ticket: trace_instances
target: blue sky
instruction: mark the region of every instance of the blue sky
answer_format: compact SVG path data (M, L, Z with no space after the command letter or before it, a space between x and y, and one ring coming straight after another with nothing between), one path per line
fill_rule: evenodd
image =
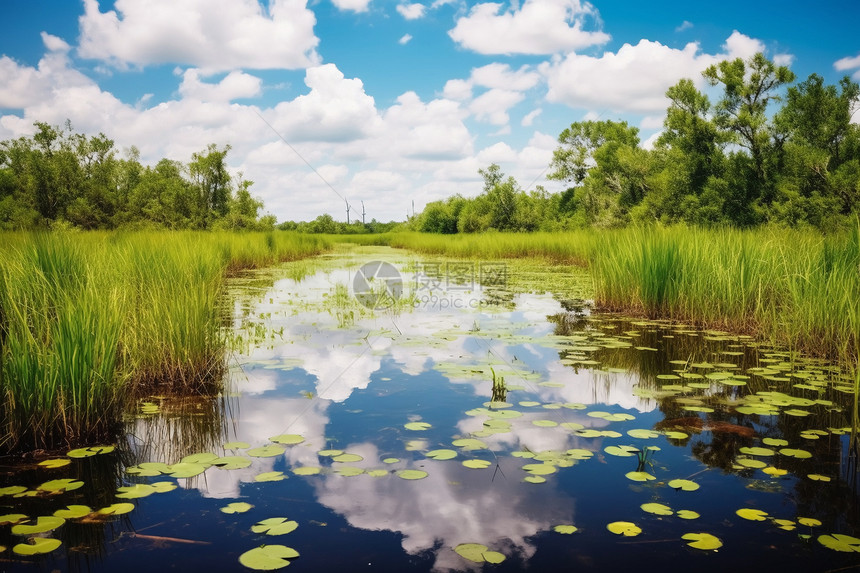
M370 219L401 219L413 208L456 193L472 197L482 190L477 170L495 162L527 188L560 189L544 177L558 134L572 122L593 118L624 120L639 127L645 147L659 132L666 106L664 91L685 76L701 82L701 70L720 59L749 56L758 51L792 67L801 81L814 71L833 84L846 74L860 80L860 42L856 33L860 3L841 1L724 2L530 0L492 2L363 0L4 0L0 28L0 140L30 134L34 120L61 124L68 118L77 130L110 135L121 151L135 144L149 164L163 157L186 161L209 143L233 146L228 157L232 170L255 182L252 190L280 220L307 220L325 212L344 220L343 196L358 209L363 199Z

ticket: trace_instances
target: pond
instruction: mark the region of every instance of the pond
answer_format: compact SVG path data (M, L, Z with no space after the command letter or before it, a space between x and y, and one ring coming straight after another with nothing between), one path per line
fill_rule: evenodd
M584 300L590 290L584 272L517 262L469 262L419 257L391 249L350 247L332 254L230 278L226 326L234 348L224 394L216 398L149 397L128 418L128 440L117 447L80 449L49 463L6 466L0 478L0 556L2 570L149 571L153 569L235 571L291 566L290 571L519 571L677 569L679 561L696 571L789 569L823 571L860 566L856 461L850 450L854 390L852 380L835 366L735 335L596 312ZM32 557L11 551L19 543L30 543Z

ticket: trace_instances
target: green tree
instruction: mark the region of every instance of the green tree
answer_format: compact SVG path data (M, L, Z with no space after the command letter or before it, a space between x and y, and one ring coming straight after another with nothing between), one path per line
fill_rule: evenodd
M231 190L230 185L230 176L226 166L226 157L232 146L227 145L222 149L218 149L217 145L213 143L208 145L204 152L194 153L188 167L192 182L198 194L198 225L206 229L215 218L222 217L228 213Z

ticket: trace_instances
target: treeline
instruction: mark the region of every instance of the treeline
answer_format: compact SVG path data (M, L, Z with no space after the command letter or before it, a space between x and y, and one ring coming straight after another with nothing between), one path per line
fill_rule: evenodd
M35 135L0 142L0 230L71 226L83 229L111 229L121 227L158 227L172 229L230 229L271 230L276 222L274 215L260 215L263 203L251 195L252 181L231 177L225 164L230 145L220 148L211 143L204 151L192 154L189 164L163 158L153 167L141 165L139 150L133 147L120 158L113 141L102 133L89 137L74 131L69 122L62 128L37 121Z
M479 172L485 177L483 194L469 199L456 195L444 201L431 202L410 224L416 230L439 233L476 232L492 229L507 231L553 230L592 227L618 227L636 222L685 223L694 225L750 227L765 223L830 230L847 225L860 213L860 125L851 122L860 101L860 87L846 76L836 85L828 85L815 73L796 86L794 73L757 53L753 58L721 62L702 72L707 82L721 91L715 104L687 78L665 92L670 101L661 135L651 151L640 147L639 129L621 121L586 121L574 123L560 134L548 177L570 185L563 193L549 194L540 187L527 194L512 177L505 177L497 164Z
M305 222L286 221L277 225L278 229L286 231L296 231L301 233L320 234L360 234L383 233L391 231L401 227L402 223L391 221L386 223L378 222L375 218L366 223L355 220L348 223L335 220L330 214L322 214L313 220Z

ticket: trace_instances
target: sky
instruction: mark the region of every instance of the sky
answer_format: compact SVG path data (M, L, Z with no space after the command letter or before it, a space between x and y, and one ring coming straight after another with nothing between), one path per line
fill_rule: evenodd
M279 220L310 220L325 212L340 220L361 218L400 221L432 202L458 193L469 198L482 192L480 170L496 162L526 190L561 191L561 184L545 179L559 133L573 122L594 119L624 121L639 128L643 147L658 136L668 103L664 91L682 78L690 78L715 101L719 93L702 81L701 70L723 59L746 58L761 50L776 63L789 65L801 81L815 72L833 84L846 75L860 81L860 3L850 0L740 2L528 0L481 2L444 0L2 0L0 8L0 140L32 135L36 120L62 126L68 119L76 131L110 136L122 157L135 145L143 162L150 165L165 157L185 162L212 143L232 146L227 159L232 173L254 182L252 191Z

